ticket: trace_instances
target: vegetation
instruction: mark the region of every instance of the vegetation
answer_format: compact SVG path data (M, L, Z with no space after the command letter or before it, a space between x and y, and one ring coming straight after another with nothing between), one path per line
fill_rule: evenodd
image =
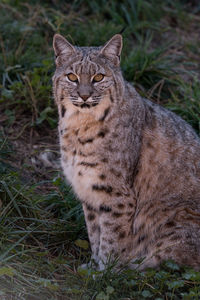
M1 235L0 248L0 299L94 299L98 300L121 299L200 299L200 273L186 267L180 267L174 262L168 261L158 270L150 269L144 272L126 270L116 273L112 273L112 265L103 273L90 270L84 270L78 267L89 260L90 252L83 214L80 204L64 181L57 167L40 168L35 161L35 157L46 151L56 156L58 152L57 131L57 114L52 95L51 78L55 67L52 46L53 33L61 33L71 42L78 45L101 45L114 34L123 30L124 44L122 67L126 79L132 82L140 94L167 107L180 115L192 125L200 133L200 38L200 6L198 1L192 0L131 0L123 1L111 0L39 1L1 0L0 5L0 86L1 90L0 107L0 231Z

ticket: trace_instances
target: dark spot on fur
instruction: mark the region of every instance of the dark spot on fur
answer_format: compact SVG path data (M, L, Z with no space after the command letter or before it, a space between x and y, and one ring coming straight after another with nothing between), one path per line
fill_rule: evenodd
M95 211L95 210L92 206L87 204L86 207L88 211Z
M80 140L82 139L78 138L78 142L83 145L85 145L87 143L92 143L94 139L93 138L89 138L85 140Z
M148 107L147 111L146 109L145 118L145 122L148 127L152 129L154 129L156 126L156 120L153 113L153 109L150 107Z
M114 225L111 223L106 221L105 223L104 221L104 226L107 226L105 227L109 226L107 227Z
M108 133L108 129L106 128L101 130L100 130L97 135L97 136L102 138L106 136L105 135Z
M158 242L156 245L157 247L161 247L163 244L163 242Z
M99 120L100 121L104 121L110 110L110 107L106 108L103 115Z
M161 260L161 256L159 255L155 255L155 258L160 261Z
M127 212L126 215L128 216L130 216L134 213L130 212Z
M127 232L123 231L119 233L119 239L122 239L126 237L126 233Z
M79 176L82 176L82 172L80 170L78 173Z
M124 208L124 204L120 204L122 203L118 204L117 206L119 209L123 209Z
M90 139L85 140L85 143L92 143L94 139L92 138L88 138Z
M85 157L87 157L87 155L86 155L81 151L79 151L79 155Z
M143 245L144 249L143 247L143 250L144 255L145 257L148 252L148 246L147 245Z
M175 226L175 222L174 221L170 221L165 224L168 228L173 227Z
M112 188L111 186L107 185L102 185L94 184L93 186L92 184L92 189L96 191L105 192L108 194L111 194L113 189Z
M66 109L62 104L61 106L61 116L64 117L66 110Z
M63 130L60 130L60 134L63 135Z
M126 250L126 248L123 248L121 251L121 253L124 253Z
M166 253L168 253L172 252L172 247L171 246L164 249L165 254Z
M132 222L133 220L133 215L131 215L131 216L128 220L128 222Z
M153 144L152 146L151 140L148 139L146 142L147 147L153 149L154 149Z
M99 164L97 163L91 163L85 162L81 162L77 165L81 165L89 167L95 167Z
M87 218L89 221L93 221L95 218L95 214L91 213L89 213L87 217Z
M174 236L170 237L170 241L177 241L180 237L180 236L176 234L177 235L172 235ZM194 246L193 243L192 246Z
M76 150L74 150L73 153L73 155L76 155Z
M100 131L97 135L99 137L103 138L105 136L105 132L104 131Z
M108 163L108 159L107 158L103 158L101 161L105 163Z
M120 217L124 215L122 213L114 212L113 212L112 216L115 218L119 218Z
M121 226L122 225L117 225L113 228L113 232L118 232L120 230Z
M107 177L103 174L99 175L99 177L101 180L105 180L106 178Z
M153 108L150 106L149 105L149 110L152 114L154 112ZM152 104L153 104L153 103L152 102Z
M138 245L146 239L146 235L140 235L137 241L137 243Z
M156 232L159 232L163 226L163 224L162 223L158 225L156 229ZM158 221L157 219L153 225L153 228L158 222Z
M160 238L161 239L169 238L170 236L174 235L175 231L169 231L171 232L167 232L163 234Z
M97 105L99 103L92 103L92 105L93 107Z
M116 137L117 139L118 135L117 133L113 133L112 135L115 139Z
M79 132L79 129L76 129L74 132L75 135L77 136Z
M106 213L111 212L112 209L108 206L104 205L100 205L99 210L101 212L105 212Z
M119 192L118 192L114 194L118 197L122 196L123 195Z
M114 99L110 93L110 99L113 104L114 100Z

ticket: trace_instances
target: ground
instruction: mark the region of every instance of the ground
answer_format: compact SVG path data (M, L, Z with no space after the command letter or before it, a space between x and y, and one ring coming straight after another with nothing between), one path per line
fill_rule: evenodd
M91 254L81 206L71 190L66 184L59 167L59 153L57 129L57 111L53 101L51 77L55 68L52 41L53 33L61 33L72 43L80 46L101 45L115 34L123 30L124 44L122 59L122 68L125 78L133 84L141 95L174 111L191 124L198 133L200 132L200 38L200 1L179 0L169 1L149 0L124 1L108 0L44 1L1 0L0 5L0 86L1 90L0 107L0 205L1 209L0 228L1 233L0 250L0 299L98 299L200 299L200 273L187 267L180 267L174 262L167 261L159 270L148 270L144 272L126 270L116 274L112 272L112 266L102 273L91 270L81 270L78 266L88 261ZM48 165L47 157L54 163Z

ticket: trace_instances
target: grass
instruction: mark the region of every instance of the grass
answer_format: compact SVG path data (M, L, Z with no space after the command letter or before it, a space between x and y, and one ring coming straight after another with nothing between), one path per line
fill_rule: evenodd
M144 272L126 270L113 274L111 265L105 272L100 273L89 270L83 270L77 267L89 260L90 250L81 206L70 189L65 183L59 170L52 168L43 169L33 163L33 158L47 150L57 155L57 112L53 101L51 77L54 70L52 39L54 33L59 32L68 38L72 43L80 45L99 45L124 28L124 46L122 60L122 68L125 78L133 83L141 95L165 106L180 115L200 133L200 87L199 83L200 73L199 57L200 53L199 27L200 23L200 7L197 1L168 0L163 2L156 0L119 1L115 0L75 1L22 1L2 0L0 4L0 86L1 90L0 105L0 205L1 209L0 228L1 239L0 244L0 299L104 299L200 299L200 273L186 267L180 267L174 262L166 262L159 271L150 269Z

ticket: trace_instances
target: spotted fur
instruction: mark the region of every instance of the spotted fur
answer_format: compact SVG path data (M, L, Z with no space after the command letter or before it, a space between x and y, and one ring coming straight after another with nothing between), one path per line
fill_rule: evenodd
M191 127L179 117L158 105L140 97L134 88L124 80L120 70L120 57L122 46L122 39L121 35L116 35L102 47L75 47L60 35L54 35L54 48L56 56L56 70L53 80L53 86L55 101L58 107L61 156L61 160L64 173L82 203L92 250L92 257L96 262L99 268L103 269L108 259L117 257L120 263L128 263L130 267L135 268L134 260L145 258L140 268L156 267L165 259L173 259L181 264L185 264L198 268L200 264L200 140ZM77 82L69 82L68 73L73 73L78 77ZM99 82L93 82L95 74L103 74L103 80Z

